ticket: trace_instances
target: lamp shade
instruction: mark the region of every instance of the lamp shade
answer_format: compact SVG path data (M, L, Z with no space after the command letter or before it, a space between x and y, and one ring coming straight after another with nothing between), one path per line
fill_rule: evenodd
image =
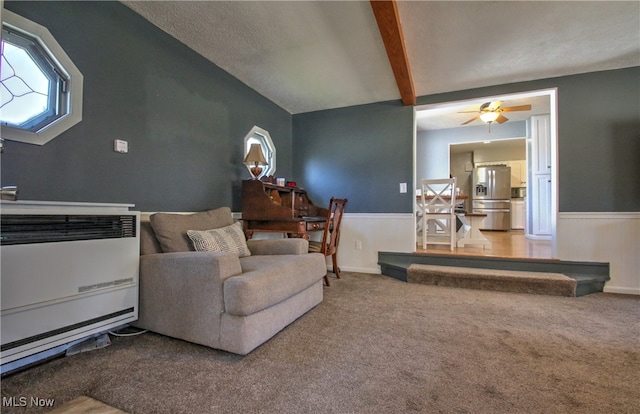
M480 119L484 122L486 123L490 123L494 122L498 118L500 114L497 112L492 112L485 112L480 115Z
M255 165L266 165L268 164L263 154L262 149L260 144L251 144L251 147L244 160L244 164Z

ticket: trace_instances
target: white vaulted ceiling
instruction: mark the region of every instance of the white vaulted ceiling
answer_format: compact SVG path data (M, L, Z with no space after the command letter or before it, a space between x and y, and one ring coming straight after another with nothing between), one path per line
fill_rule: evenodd
M292 114L398 99L400 95L369 1L125 1L125 4L151 22ZM508 83L635 66L640 66L640 1L575 1L559 2L537 1L398 1L397 5L416 96L420 96Z

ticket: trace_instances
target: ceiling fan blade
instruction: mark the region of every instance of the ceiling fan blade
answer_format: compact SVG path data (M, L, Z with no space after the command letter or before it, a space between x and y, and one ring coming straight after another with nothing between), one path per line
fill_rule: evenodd
M531 105L519 105L521 106L516 106L501 108L501 111L505 112L520 111L528 111L532 109Z
M460 125L465 125L470 123L474 121L479 118L479 115L476 116L465 122Z
M508 121L508 118L507 118L501 114L499 114L498 118L494 121L500 124L504 123L504 122Z

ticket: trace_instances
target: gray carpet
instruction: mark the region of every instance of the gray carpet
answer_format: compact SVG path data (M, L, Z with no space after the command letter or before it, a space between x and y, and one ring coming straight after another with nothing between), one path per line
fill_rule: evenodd
M510 292L575 297L577 284L576 280L559 273L535 272L473 268L464 267L411 264L407 270L407 282L412 283L418 283L432 285L463 288Z
M600 293L574 298L452 288L406 283L382 276L344 272L341 280L332 279L332 286L325 289L325 301L245 358L149 333L137 337L113 338L110 347L53 361L2 380L2 396L55 398L57 406L84 394L131 413L388 413L411 412L444 413L640 413L640 297ZM2 412L39 412L37 408L12 409L3 406Z

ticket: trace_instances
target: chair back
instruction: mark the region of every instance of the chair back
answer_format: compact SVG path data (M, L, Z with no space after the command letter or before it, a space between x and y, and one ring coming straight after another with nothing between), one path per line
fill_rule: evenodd
M327 257L336 253L339 241L340 233L340 227L343 215L348 199L339 199L332 196L330 202L322 240L322 248L321 252Z
M456 186L456 178L450 178L446 179L421 179L422 195L422 206L425 211L431 213L453 213L456 205L456 196L455 192Z

